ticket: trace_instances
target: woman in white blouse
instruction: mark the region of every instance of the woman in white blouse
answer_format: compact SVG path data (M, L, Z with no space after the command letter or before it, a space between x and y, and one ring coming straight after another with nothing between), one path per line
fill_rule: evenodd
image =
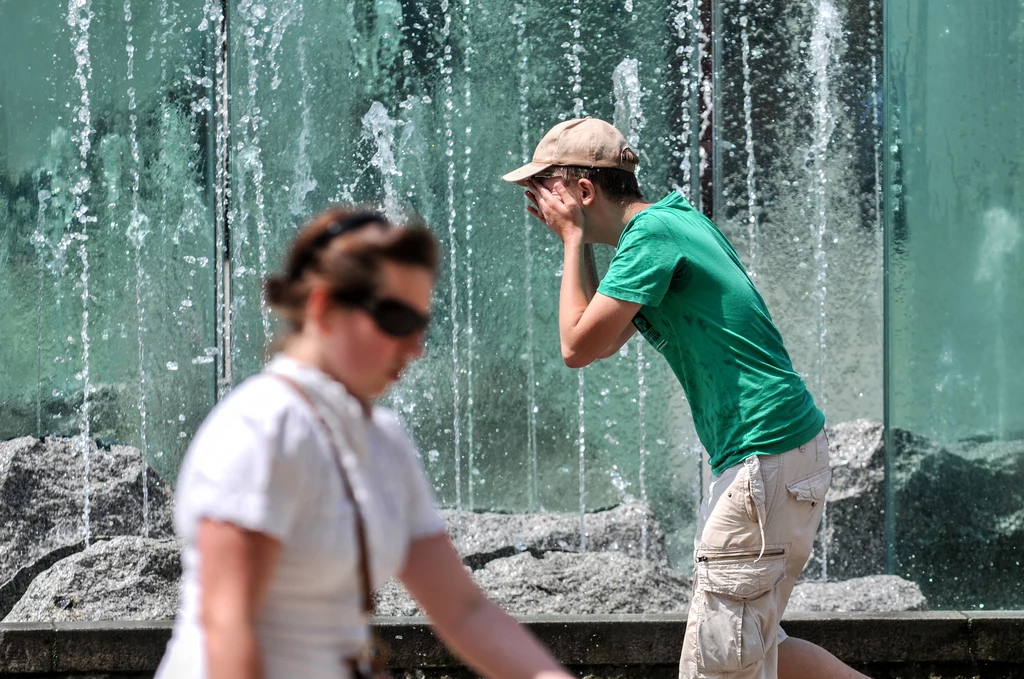
M359 673L352 661L365 655L368 644L366 585L377 586L396 575L428 615L440 637L473 668L487 676L502 679L566 679L570 676L529 633L485 597L468 575L445 532L412 443L393 413L372 404L422 351L437 263L437 245L424 228L392 226L379 214L337 208L314 219L297 237L287 258L285 272L267 281L266 300L291 327L280 354L259 374L243 382L215 407L194 438L182 467L176 489L175 528L184 542L181 612L156 679L339 679Z

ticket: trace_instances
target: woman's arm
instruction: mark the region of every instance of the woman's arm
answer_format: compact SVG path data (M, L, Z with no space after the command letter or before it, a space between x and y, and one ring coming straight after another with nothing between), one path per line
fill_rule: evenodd
M491 679L568 679L573 678L529 632L487 598L467 573L457 553L445 534L413 540L399 578L431 620L440 638L472 667Z
M264 673L254 627L255 617L264 596L281 549L281 542L265 534L244 529L230 523L202 519L198 529L200 615L205 638L205 648L209 679L263 679Z

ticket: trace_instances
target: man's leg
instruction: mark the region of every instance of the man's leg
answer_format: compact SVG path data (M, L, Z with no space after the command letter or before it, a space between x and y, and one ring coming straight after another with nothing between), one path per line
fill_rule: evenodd
M765 545L750 482L751 474L757 472L756 459L747 464L741 463L715 478L701 506L695 543L696 570L692 598L680 661L679 679L776 679L776 637L781 610L778 604L778 585L784 578L785 558L782 546Z
M770 506L769 539L790 544L786 578L779 586L780 604L784 610L794 586L810 555L822 514L824 494L828 486L828 473L823 477L818 473L828 468L828 437L822 431L814 440L794 451L764 459L762 471L768 492ZM826 650L808 641L789 637L780 628L777 654L779 679L870 679L847 666Z
M850 668L826 650L808 641L790 637L778 645L778 679L869 679L867 676Z

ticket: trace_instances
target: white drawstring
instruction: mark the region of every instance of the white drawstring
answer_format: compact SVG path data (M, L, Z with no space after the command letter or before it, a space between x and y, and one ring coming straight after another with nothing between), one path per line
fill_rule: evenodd
M764 553L766 548L765 530L763 523L760 508L757 512L758 524L760 532L761 544L761 548L758 556L754 563L760 560ZM756 501L755 506L756 508Z
M747 459L745 463L748 476L748 488L751 498L754 503L760 535L761 545L760 551L755 563L761 559L766 549L766 544L765 529L763 519L764 509L764 497L763 488L758 490L762 492L755 492L754 467L759 465L759 461L755 456Z

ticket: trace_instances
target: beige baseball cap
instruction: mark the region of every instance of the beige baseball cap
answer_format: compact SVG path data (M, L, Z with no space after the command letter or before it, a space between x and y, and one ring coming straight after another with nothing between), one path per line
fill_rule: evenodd
M535 175L555 166L571 166L615 168L634 172L638 162L637 154L630 148L624 136L612 124L588 116L559 123L546 133L536 148L531 162L503 176L504 181L522 184Z

